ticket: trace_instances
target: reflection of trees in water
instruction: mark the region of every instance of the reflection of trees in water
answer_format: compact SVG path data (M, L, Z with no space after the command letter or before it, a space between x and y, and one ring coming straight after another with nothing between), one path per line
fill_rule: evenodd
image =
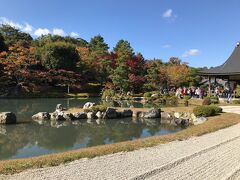
M0 159L5 159L10 157L16 154L18 150L22 148L28 144L33 142L34 140L30 135L32 134L24 124L17 124L19 125L15 125L1 126L1 128L5 128L5 130L6 134L0 134Z
M137 138L140 138L142 134L144 128L149 128L143 123L134 124L131 120L107 120L105 124L95 125L84 124L79 130L78 139L84 139L85 136L89 137L89 141L87 145L88 146L93 146L107 143L107 141L110 143L123 141L130 140Z
M0 135L0 159L9 158L16 155L17 151L21 149L27 145L36 145L43 148L54 151L61 151L71 149L73 148L75 144L81 145L83 147L95 146L101 144L117 142L129 140L136 139L141 137L144 131L150 132L148 134L154 135L158 132L162 130L173 132L176 132L176 127L164 125L160 125L158 120L151 120L135 123L129 119L123 120L109 120L104 123L97 124L94 120L92 123L87 123L87 121L80 121L74 125L70 122L54 122L46 121L41 126L37 123L29 123L6 126L2 126L6 128L2 130L3 134L6 130L6 135Z
M52 150L62 150L70 148L75 144L77 136L77 129L70 126L65 126L58 128L53 128L50 126L40 126L38 132L38 134L36 134L36 141L37 141L39 146Z

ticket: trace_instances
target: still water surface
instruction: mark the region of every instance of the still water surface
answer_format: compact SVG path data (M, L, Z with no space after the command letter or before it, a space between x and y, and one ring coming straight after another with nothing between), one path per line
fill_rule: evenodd
M159 123L159 119L140 122L134 122L130 119L109 120L103 123L95 120L91 121L61 122L57 123L47 122L40 124L31 120L32 115L38 112L44 111L53 112L57 104L59 103L68 108L75 107L82 107L87 102L93 102L100 103L100 99L96 98L91 98L87 99L0 99L0 112L9 111L16 113L18 122L22 122L15 125L0 125L0 159L12 159L37 156L47 154L68 151L66 150L78 149L84 147L89 147L98 145L137 139L145 137L173 133L181 130L181 128L177 127L162 125ZM140 104L133 104L136 106L140 107ZM129 104L125 103L127 107Z

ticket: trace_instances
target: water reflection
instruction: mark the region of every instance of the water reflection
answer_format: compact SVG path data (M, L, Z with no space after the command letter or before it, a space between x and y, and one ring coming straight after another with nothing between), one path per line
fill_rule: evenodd
M0 159L6 159L35 156L45 154L64 151L84 147L89 147L104 144L136 139L149 136L172 133L180 130L180 128L169 126L164 126L159 124L159 120L151 120L143 122L133 122L130 118L125 120L114 120L98 123L95 121L73 122L64 122L60 123L58 122L54 123L50 121L47 121L41 124L35 122L5 126L0 126Z

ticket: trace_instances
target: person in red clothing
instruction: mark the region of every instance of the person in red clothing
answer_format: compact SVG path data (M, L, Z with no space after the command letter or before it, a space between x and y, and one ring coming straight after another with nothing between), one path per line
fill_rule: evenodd
M184 96L188 95L187 94L187 88L185 87L183 87L182 94Z

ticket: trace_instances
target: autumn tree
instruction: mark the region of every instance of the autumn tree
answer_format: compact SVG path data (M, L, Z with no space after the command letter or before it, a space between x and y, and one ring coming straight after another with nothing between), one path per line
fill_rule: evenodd
M14 44L8 48L8 52L4 51L0 53L0 62L3 64L5 73L7 73L9 77L11 77L13 81L17 84L21 83L19 82L24 82L24 80L22 77L21 71L24 69L28 69L31 66L38 63L36 59L35 58L35 48L33 47L25 47L21 46L18 44Z
M129 68L129 72L128 77L131 85L130 89L135 92L140 92L142 91L145 80L144 76L146 72L145 71L145 61L141 53L137 53L135 56L127 61L127 65Z
M186 63L182 63L180 59L176 58L170 58L169 63L164 67L166 68L161 70L164 71L166 75L168 83L168 86L174 86L178 87L185 84L185 86L188 82L188 78L190 74L188 65ZM174 63L171 62L172 59L174 59Z

